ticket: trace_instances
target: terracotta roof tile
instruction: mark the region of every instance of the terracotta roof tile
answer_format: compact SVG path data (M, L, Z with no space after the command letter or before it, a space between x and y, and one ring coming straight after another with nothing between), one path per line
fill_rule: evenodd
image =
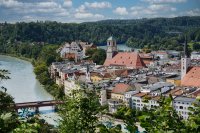
M130 91L131 89L132 91L132 87L130 85L122 83L118 83L120 84L115 84L117 85L113 88L112 93L123 94L126 92Z
M141 93L138 93L132 96L139 97L144 97L144 96L148 94L146 93L145 93L139 92Z
M132 68L136 68L134 69L145 67L145 64L144 63L138 54L139 53L131 52L120 52L111 59L106 59L106 61L104 63L105 66L116 65L120 65Z
M196 87L200 87L200 67L193 67L189 69L189 70L182 80L181 83L182 86L187 86Z

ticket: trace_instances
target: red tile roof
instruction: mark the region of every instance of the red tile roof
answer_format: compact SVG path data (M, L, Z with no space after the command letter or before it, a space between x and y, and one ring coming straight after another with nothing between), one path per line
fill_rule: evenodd
M145 66L144 62L143 62L138 54L139 53L131 52L120 52L111 59L106 59L104 63L105 66L116 65L120 65L136 69L139 68L145 67Z
M190 67L187 73L182 80L181 83L182 86L187 86L196 87L200 87L200 67L192 67L191 69Z
M139 97L143 97L147 95L147 93L139 92L141 93L138 93L132 96Z
M112 93L123 94L126 92L130 91L132 88L130 85L122 83L118 83L120 84L115 84L117 85L113 88Z

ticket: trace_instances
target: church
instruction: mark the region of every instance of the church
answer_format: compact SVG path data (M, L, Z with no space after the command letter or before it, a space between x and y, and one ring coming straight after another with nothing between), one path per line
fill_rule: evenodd
M118 52L116 39L112 36L107 39L107 49L106 53L107 55L106 59L104 63L104 66L123 66L130 69L138 69L146 67L145 64L137 52Z
M184 47L184 54L182 58L181 59L181 84L182 86L193 87L200 87L200 66L192 66L191 63L191 59L188 52L187 39L186 37Z

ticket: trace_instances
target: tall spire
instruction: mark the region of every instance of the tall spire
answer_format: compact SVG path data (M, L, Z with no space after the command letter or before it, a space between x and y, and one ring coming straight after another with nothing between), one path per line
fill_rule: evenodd
M185 39L184 48L184 57L187 58L189 57L188 47L187 42L187 35L185 35Z

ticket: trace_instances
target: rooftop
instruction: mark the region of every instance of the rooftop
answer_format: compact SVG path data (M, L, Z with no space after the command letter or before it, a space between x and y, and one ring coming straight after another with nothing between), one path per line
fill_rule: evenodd
M182 86L187 86L196 87L200 87L200 68L198 65L197 67L193 67L189 68L188 72L187 73L182 80L181 83Z
M147 95L147 93L143 93L142 92L135 94L134 97L145 97L143 96Z
M130 91L131 89L132 91L132 87L130 85L122 83L117 83L119 84L115 84L117 85L113 88L112 93L123 94L126 92Z
M106 59L106 61L104 63L105 66L115 65L119 65L129 67L127 68L132 68L136 69L145 67L145 65L141 58L140 57L138 53L134 52L120 52L111 59Z
M182 96L177 96L179 97L174 98L174 101L181 101L184 102L182 101L187 102L194 102L195 100L195 98L186 97Z
M106 40L109 41L116 41L116 39L112 36L111 36Z

